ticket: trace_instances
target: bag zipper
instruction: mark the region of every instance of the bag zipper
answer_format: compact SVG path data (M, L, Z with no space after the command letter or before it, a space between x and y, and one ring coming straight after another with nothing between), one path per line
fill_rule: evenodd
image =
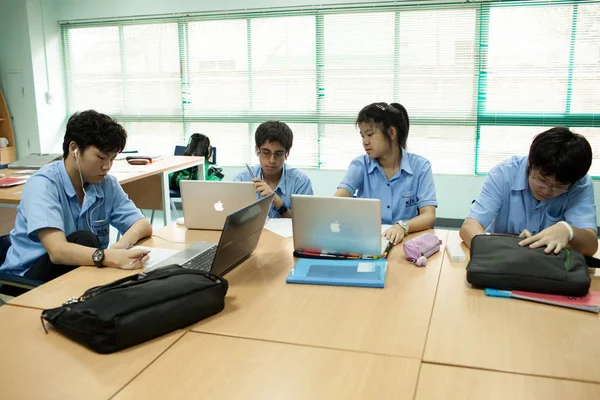
M159 270L146 274L143 273L129 276L103 286L100 286L89 289L78 298L72 297L67 300L63 303L63 306L83 302L98 295L114 289L119 289L138 285L138 284L150 281L166 278L171 276L188 274L197 275L203 275L217 283L223 282L216 279L215 274L181 268L181 270L170 271L170 273L159 273L161 272L165 272L165 270Z
M427 254L435 249L435 248L440 246L440 243L438 243L423 251L421 251L421 256L426 256L427 258Z

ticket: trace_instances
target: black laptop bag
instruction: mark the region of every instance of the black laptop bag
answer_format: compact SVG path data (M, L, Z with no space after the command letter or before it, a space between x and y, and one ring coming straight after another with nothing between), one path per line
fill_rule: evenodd
M80 298L68 300L60 307L43 311L41 317L66 336L100 353L112 353L149 340L194 323L219 312L224 309L224 300L228 287L228 282L222 277L214 274L186 269L173 264L145 274L136 274L102 286L94 287L86 291Z
M472 239L470 251L470 260L467 266L467 281L476 287L506 290L514 290L570 296L584 296L588 293L591 283L588 267L589 261L593 258L586 258L579 252L571 248L564 249L558 254L544 252L545 247L534 249L517 245L523 239L513 235L491 234L493 235L477 235Z

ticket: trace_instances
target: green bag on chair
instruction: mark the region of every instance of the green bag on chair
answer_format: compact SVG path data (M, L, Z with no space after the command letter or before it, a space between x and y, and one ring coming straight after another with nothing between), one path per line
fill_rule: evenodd
M169 174L169 185L170 189L175 190L180 190L180 180L198 180L198 167L193 167L182 170L173 172ZM211 181L221 181L224 176L221 168L209 163L204 163L204 180Z
M212 147L210 143L210 139L205 135L198 133L191 134L191 136L183 153L184 156L201 156L205 157L204 170L204 180L217 181L221 181L224 176L221 169L213 163L207 161L212 155ZM171 190L180 191L180 186L179 184L181 180L199 180L198 167L192 167L182 170L173 172L169 174L169 186Z

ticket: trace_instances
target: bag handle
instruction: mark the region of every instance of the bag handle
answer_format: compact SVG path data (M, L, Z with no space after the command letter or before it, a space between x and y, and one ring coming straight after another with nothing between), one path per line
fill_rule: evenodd
M228 288L228 282L222 277L218 275L202 271L196 271L184 268L178 265L174 264L156 270L146 274L142 273L128 276L107 284L90 288L81 295L77 301L83 301L102 293L122 285L131 281L131 286L154 280L161 279L168 276L191 274L204 276L211 280L224 286L226 293Z
M193 272L198 272L202 275L212 280L217 283L219 283L224 287L225 291L226 294L228 290L228 281L222 277L218 275L209 272L199 271L195 271Z

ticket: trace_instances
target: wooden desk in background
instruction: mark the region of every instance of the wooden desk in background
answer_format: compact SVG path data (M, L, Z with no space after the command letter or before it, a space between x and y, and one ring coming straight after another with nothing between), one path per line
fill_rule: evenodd
M124 190L140 209L163 210L164 221L166 225L171 222L171 216L169 190L168 173L191 167L198 166L202 180L204 157L174 156L165 156L150 164L142 166L130 165L124 160L118 160L114 162L110 174L116 177ZM11 205L17 205L21 198L22 185L5 188L0 188L0 203ZM0 172L8 176L16 170L5 169Z
M0 398L7 399L108 399L126 385L185 333L181 329L146 343L111 355L98 354L64 337L47 324L48 334L44 332L40 319L41 310L5 305L0 308L0 351L2 362L2 371L0 375Z
M466 262L452 262L445 256L423 360L427 362L562 378L596 382L600 382L600 315L592 313L519 300L487 297L482 290L472 289L466 281ZM600 278L592 277L592 290L600 290ZM448 241L461 242L457 232L450 232ZM468 258L468 249L462 244Z

